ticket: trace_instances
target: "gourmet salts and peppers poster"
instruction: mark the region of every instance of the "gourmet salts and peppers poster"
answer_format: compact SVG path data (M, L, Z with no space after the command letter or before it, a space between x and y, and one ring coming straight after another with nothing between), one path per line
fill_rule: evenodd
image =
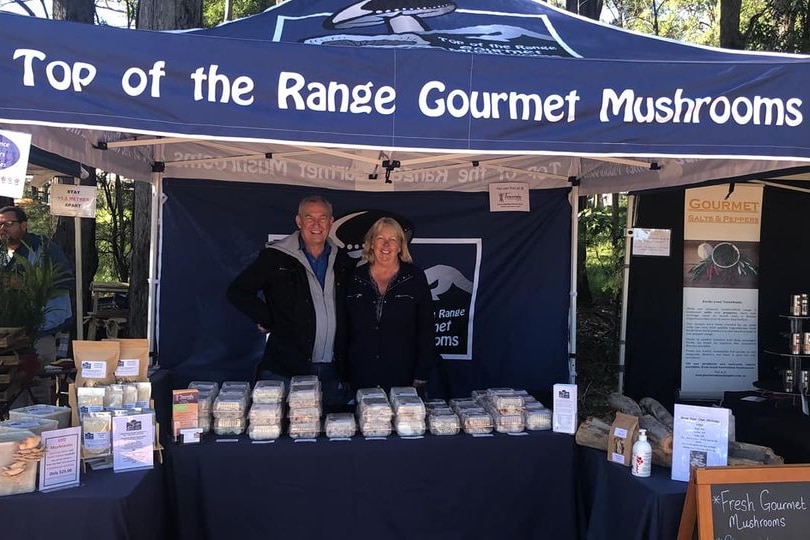
M751 388L757 376L758 344L758 287L762 186L727 184L687 190L685 200L683 292L683 321L681 377L681 396L706 397L721 395L727 390L743 390Z

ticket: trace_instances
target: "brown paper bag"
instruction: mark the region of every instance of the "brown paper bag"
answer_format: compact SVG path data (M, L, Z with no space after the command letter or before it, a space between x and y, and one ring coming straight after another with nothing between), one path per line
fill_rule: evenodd
M630 466L632 455L632 446L636 440L638 435L639 419L635 416L617 412L616 417L611 427L608 440L607 457L608 461L621 464L625 466Z
M114 374L117 367L120 353L120 343L112 341L93 341L73 340L73 346L74 362L77 370L76 387L91 386L99 386L111 384L115 382Z

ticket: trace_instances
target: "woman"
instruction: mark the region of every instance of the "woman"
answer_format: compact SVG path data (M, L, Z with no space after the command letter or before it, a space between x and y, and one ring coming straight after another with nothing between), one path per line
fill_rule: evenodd
M368 263L357 267L347 285L346 302L348 341L347 370L348 379L353 389L379 386L387 390L394 386L424 386L437 358L435 346L435 327L431 295L424 272L413 264L402 228L394 218L384 217L374 223L366 235L363 248L363 260Z

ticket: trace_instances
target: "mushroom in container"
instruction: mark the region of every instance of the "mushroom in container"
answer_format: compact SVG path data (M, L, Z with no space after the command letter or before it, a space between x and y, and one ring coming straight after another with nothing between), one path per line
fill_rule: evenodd
M412 32L421 32L428 29L422 19L446 14L455 10L456 6L453 2L446 0L363 0L350 5L323 22L325 27L331 29L339 29L386 24L390 32L396 34Z

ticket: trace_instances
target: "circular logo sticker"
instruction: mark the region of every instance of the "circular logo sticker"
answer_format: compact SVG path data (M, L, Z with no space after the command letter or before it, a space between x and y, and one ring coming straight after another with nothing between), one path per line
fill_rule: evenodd
M17 146L9 139L1 135L0 136L0 170L8 168L17 163L20 157L20 152Z

